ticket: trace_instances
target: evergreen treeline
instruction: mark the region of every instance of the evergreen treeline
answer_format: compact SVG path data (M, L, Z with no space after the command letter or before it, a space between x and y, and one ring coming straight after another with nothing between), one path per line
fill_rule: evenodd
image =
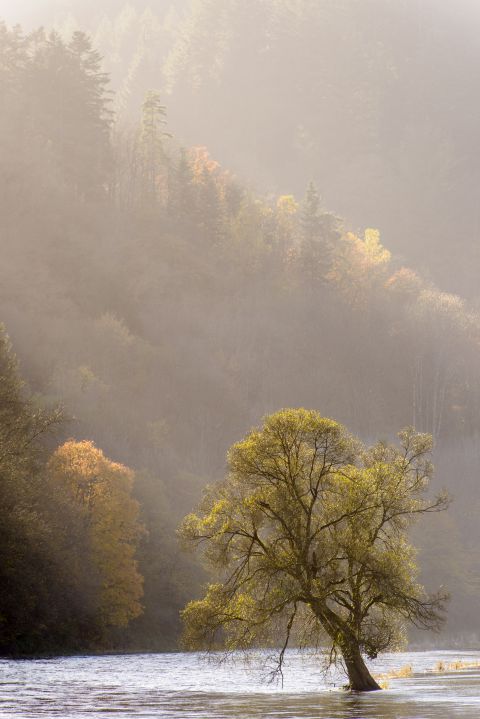
M260 197L234 179L201 147L181 149L169 135L166 110L158 93L149 91L138 108L139 122L129 127L113 124L108 80L87 37L78 32L69 40L41 31L28 35L3 27L0 34L1 156L0 228L3 258L0 268L0 309L31 390L48 406L64 404L68 421L57 426L58 441L35 439L34 460L20 442L22 472L2 470L2 492L22 516L1 505L9 520L2 530L0 553L6 557L12 545L22 547L13 583L2 583L0 594L0 652L19 652L100 647L174 648L178 631L178 609L197 592L201 572L176 546L175 525L197 500L205 484L223 475L225 449L265 414L287 406L310 406L347 424L367 441L381 434L388 438L408 423L435 436L438 482L447 484L456 496L455 509L417 538L425 556L426 582L449 584L454 592L449 631L468 631L477 614L479 567L474 547L478 539L476 468L478 452L480 385L478 372L480 319L459 297L444 293L393 257L372 228L357 234L325 209L313 183L302 196ZM35 401L21 389L10 351L4 343L2 382L14 388L21 411L48 425L50 413L34 409ZM129 528L120 530L104 496L122 490L116 501L129 518ZM30 608L21 621L8 613L8 601L21 608L27 595L41 608ZM19 541L30 530L48 535L48 540ZM114 548L124 530L125 557L115 557ZM28 488L25 502L16 494Z

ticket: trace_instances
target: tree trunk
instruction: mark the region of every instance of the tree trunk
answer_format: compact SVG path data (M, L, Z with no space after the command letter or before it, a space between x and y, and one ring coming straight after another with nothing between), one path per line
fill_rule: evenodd
M325 603L313 602L310 605L317 617L328 634L334 642L340 648L347 671L349 680L349 688L354 691L371 691L380 690L381 688L371 675L363 659L358 643L357 639L351 630L342 619L335 614Z
M343 657L346 667L349 679L349 688L354 691L375 691L381 688L371 675L366 665L358 648L349 648L342 651Z

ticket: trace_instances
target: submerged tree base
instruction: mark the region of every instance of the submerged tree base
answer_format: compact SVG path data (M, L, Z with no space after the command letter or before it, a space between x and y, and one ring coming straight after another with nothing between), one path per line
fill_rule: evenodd
M352 659L344 658L349 680L347 687L350 691L361 692L367 692L381 690L380 686L372 676L369 671L360 653L358 652L357 656Z
M383 689L372 677L371 680L368 684L355 686L350 684L344 686L345 691L354 692L366 692L379 691Z

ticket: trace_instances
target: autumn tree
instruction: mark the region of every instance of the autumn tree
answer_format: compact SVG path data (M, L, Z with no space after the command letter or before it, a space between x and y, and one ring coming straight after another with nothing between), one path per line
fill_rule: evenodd
M388 271L391 259L391 252L381 244L379 230L367 227L362 238L349 231L341 239L336 247L328 277L351 306L364 307L374 296L377 291L383 292L388 278Z
M123 465L112 462L91 442L69 440L55 451L48 464L48 471L52 484L63 498L64 506L72 506L80 512L89 542L91 566L100 578L98 613L103 627L122 627L141 613L142 578L137 569L135 558L135 552L142 528L138 521L139 505L131 496L134 473Z
M219 246L225 238L226 222L224 197L226 176L221 170L219 163L211 158L206 147L195 147L190 150L189 157L192 179L194 205L192 209L197 232L204 245Z
M141 612L142 578L136 569L135 552L142 529L138 521L138 504L131 496L133 471L110 461L91 443L70 441L58 448L47 463L53 429L60 424L63 415L59 409L43 407L35 401L20 377L16 359L3 328L0 332L0 500L3 512L0 533L0 653L14 655L82 649L106 644L111 629L124 626Z
M183 611L187 647L214 649L222 645L229 650L260 646L272 638L280 643L277 670L281 672L286 648L294 631L306 643L330 644L330 659L342 657L352 690L365 691L379 689L362 657L374 658L380 652L397 647L406 621L423 628L437 629L441 623L444 594L428 595L416 580L415 552L408 540L407 529L419 515L444 509L448 501L443 494L431 500L424 497L432 471L429 455L432 440L409 429L401 431L399 447L381 442L367 449L340 424L313 411L288 408L266 418L263 427L254 429L228 452L229 473L224 481L209 488L198 513L187 515L181 527L182 538L202 547L205 559L219 573L216 583L210 584L203 599L190 602Z

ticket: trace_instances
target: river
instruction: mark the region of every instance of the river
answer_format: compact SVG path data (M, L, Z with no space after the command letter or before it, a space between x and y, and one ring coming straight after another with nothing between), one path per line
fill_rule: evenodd
M249 668L242 662L220 664L208 661L202 655L181 653L117 656L56 658L47 660L0 660L0 717L19 718L103 719L110 714L116 718L203 719L452 719L461 718L480 719L480 669L467 669L441 673L431 672L438 662L480 662L480 652L438 651L400 653L387 655L373 663L374 674L386 674L410 664L414 674L405 678L390 679L388 689L371 694L353 695L340 690L340 676L325 676L317 659L298 651L289 651L283 686L266 682L264 663L255 658Z

